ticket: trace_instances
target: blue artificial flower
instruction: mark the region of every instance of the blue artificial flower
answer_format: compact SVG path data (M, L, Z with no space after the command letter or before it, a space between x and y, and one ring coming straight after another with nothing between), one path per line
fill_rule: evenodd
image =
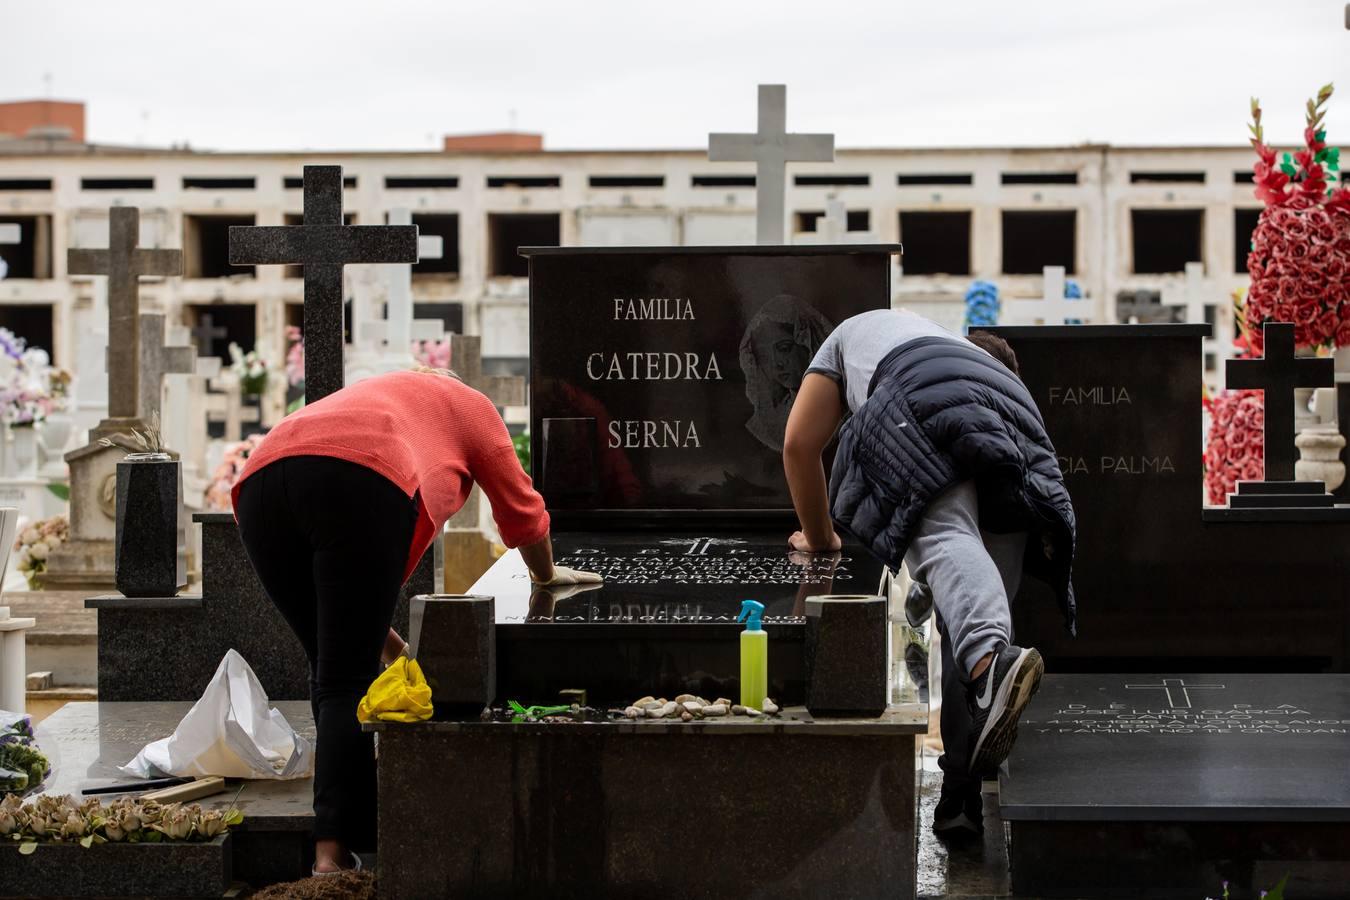
M965 295L965 325L968 330L973 327L996 326L1001 308L997 285L987 281L977 280L971 284Z

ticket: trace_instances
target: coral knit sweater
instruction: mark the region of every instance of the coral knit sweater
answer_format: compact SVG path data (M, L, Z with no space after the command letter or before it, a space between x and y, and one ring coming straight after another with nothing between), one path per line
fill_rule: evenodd
M455 379L431 373L397 372L362 380L294 412L274 427L249 457L232 494L236 502L240 486L253 473L279 459L300 456L321 456L343 459L376 471L418 501L419 515L404 576L405 581L448 519L464 505L475 482L481 485L488 498L503 542L510 548L535 542L548 534L550 521L543 501L519 463L505 425L489 398Z

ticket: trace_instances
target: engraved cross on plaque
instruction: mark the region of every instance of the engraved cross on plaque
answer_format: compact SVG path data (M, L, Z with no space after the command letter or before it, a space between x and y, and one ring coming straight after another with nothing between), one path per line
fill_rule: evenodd
M689 546L684 555L706 555L709 547L713 546L746 544L744 539L726 539L707 537L699 537L695 538L673 539L661 540L661 544L671 546Z
M1294 477L1294 454L1295 388L1330 387L1334 382L1334 361L1329 358L1300 358L1295 355L1295 326L1290 323L1265 322L1263 326L1264 357L1260 359L1235 359L1226 361L1226 384L1229 389L1258 389L1264 392L1264 481L1292 481Z
M67 268L70 274L108 275L107 288L109 324L108 383L108 419L98 427L115 431L133 427L140 414L140 360L139 279L144 276L168 276L182 274L182 252L178 249L157 249L139 248L139 210L132 207L112 207L110 211L110 235L108 249L68 249Z
M786 87L782 85L758 85L758 129L756 133L713 133L709 135L709 161L755 161L756 167L757 243L762 244L783 244L786 238L785 202L786 163L792 161L810 161L831 162L834 158L834 138L832 134L792 134L786 132Z
M1150 685L1138 685L1126 684L1127 689L1165 690L1168 708L1185 709L1192 708L1191 698L1189 694L1189 690L1223 690L1227 686L1220 684L1186 684L1183 679L1177 679L1163 678L1162 684Z
M233 265L300 265L304 267L304 332L306 345L305 378L307 401L312 403L340 389L343 384L343 266L358 263L416 263L418 246L416 226L370 226L344 225L342 218L342 175L341 166L305 166L304 171L304 209L302 226L231 226L229 257Z

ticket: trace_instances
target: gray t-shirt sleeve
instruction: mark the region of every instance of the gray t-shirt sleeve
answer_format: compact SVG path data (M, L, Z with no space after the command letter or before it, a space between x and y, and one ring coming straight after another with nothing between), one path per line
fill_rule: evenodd
M840 350L840 330L836 329L824 340L807 369L806 374L820 374L830 378L842 386L845 380L843 360Z

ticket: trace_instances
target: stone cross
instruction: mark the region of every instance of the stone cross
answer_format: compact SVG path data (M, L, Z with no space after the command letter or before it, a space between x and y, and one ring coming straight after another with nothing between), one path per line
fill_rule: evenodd
M0 223L0 244L19 244L21 241L21 229L19 225L15 223ZM8 263L2 258L0 258L0 280L4 279L8 270Z
M786 132L786 89L784 85L758 85L758 129L756 133L713 133L709 135L709 161L755 161L756 167L757 243L762 244L783 244L786 238L785 199L787 161L804 161L832 162L834 158L834 137L830 134L791 134Z
M486 395L496 406L523 406L526 401L525 379L518 376L485 376L482 371L481 337L451 334L451 367L464 383Z
M1226 361L1226 386L1231 389L1258 389L1264 392L1264 481L1294 481L1294 445L1291 437L1295 430L1295 389L1327 387L1334 384L1334 360L1327 358L1296 357L1295 352L1295 326L1291 323L1266 322L1263 326L1264 357L1260 359L1230 359Z
M207 393L206 398L206 406L209 422L225 422L224 439L230 442L242 441L242 427L244 423L256 423L260 420L259 410L254 407L245 407L242 400L240 379L233 371L225 370L210 381L210 387L219 393Z
M1202 324L1207 323L1207 308L1214 307L1213 333L1203 341L1203 348L1207 359L1226 360L1232 356L1234 320L1231 303L1212 304L1207 302L1204 280L1204 264L1200 262L1188 262L1185 267L1185 278L1181 288L1173 287L1163 291L1161 301L1164 305L1185 309L1184 317L1187 323Z
M1184 709L1193 708L1189 693L1190 690L1224 690L1227 686L1220 684L1186 684L1184 679L1163 678L1162 683L1157 685L1127 684L1126 689L1140 689L1163 690L1166 694L1168 708Z
M168 346L165 340L165 316L160 313L141 313L139 317L140 325L140 388L138 405L140 418L148 424L161 410L163 376L170 374L187 374L195 370L197 356L194 348L188 345Z
M225 327L215 325L213 316L209 312L200 315L196 325L191 329L191 333L196 342L198 356L209 356L211 347L215 339L228 336L228 331Z
M1071 299L1066 297L1066 269L1062 266L1046 266L1043 270L1043 297L1035 300L1011 299L1007 305L1007 310L1018 322L1033 324L1039 322L1048 325L1063 325L1069 320L1089 321L1096 316L1093 305L1085 299Z
M68 249L67 267L69 274L99 274L108 276L107 287L109 324L107 365L109 392L109 417L99 429L121 431L135 423L140 414L140 364L139 279L144 276L168 276L182 274L182 251L177 249L150 249L138 247L139 209L132 207L112 207L110 211L110 236L108 249Z
M413 226L370 226L344 225L342 214L342 171L340 166L305 166L304 171L303 225L296 226L231 226L229 256L233 265L300 265L304 267L304 331L306 344L305 375L307 401L312 403L340 389L343 384L343 266L353 263L412 263L417 261L417 228Z
M411 282L411 265L387 266L384 280L386 308L385 321L368 321L359 326L361 340L386 342L388 353L403 357L407 356L414 340L441 340L444 336L444 326L440 320L418 320L414 318L414 306ZM418 259L439 259L443 251L442 237L436 235L418 236ZM413 223L410 211L405 208L396 208L389 213L389 224L396 226L409 226Z
M848 231L846 206L843 201L836 198L827 199L825 214L817 221L817 233L821 242L829 244L844 242Z

